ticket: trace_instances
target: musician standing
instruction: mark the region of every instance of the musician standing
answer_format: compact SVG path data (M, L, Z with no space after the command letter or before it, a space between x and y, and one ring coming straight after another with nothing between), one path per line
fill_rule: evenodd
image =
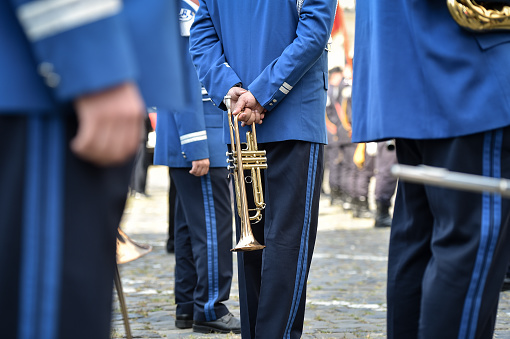
M510 67L510 31L480 33L470 32L460 27L450 14L445 1L358 0L356 11L356 30L353 96L353 140L357 142L395 138L398 163L409 165L427 165L443 167L449 170L493 177L510 177ZM388 338L491 338L493 334L500 290L510 257L510 201L496 194L481 194L404 182L399 182L391 232L388 268Z
M116 1L56 1L0 1L0 110L0 188L0 329L2 338L21 338L62 339L67 338L106 339L111 337L112 291L116 260L116 237L126 198L133 160L140 138L141 125L146 104L173 107L181 101L183 93L176 84L181 83L179 55L175 47L160 47L177 40L177 6L165 1L154 1L149 4ZM147 52L156 48L160 51L157 56ZM169 87L176 96L168 97Z
M155 153L155 163L168 166L171 177L171 183L176 189L174 229L175 263L175 278L176 328L192 328L194 332L205 333L240 333L240 321L231 314L224 302L229 300L233 270L232 253L232 217L231 198L226 160L227 147L222 141L222 111L213 105L205 90L202 89L188 51L190 28L198 8L194 1L182 0L180 14L181 42L184 46L185 65L184 70L190 84L186 89L192 98L182 111L163 114L158 110L158 121L156 129L157 139Z
M202 0L191 31L190 50L201 81L215 104L224 109L223 99L228 93L232 98L233 111L246 124L264 122L256 127L259 148L267 151L267 170L263 171L263 189L266 206L262 221L252 227L256 240L268 247L262 250L238 254L242 337L247 338L300 338L303 326L306 295L306 284L316 237L319 197L323 174L323 147L326 142L325 112L327 80L327 45L335 13L337 0L289 1L259 0L234 1ZM230 140L227 117L224 113L224 140Z

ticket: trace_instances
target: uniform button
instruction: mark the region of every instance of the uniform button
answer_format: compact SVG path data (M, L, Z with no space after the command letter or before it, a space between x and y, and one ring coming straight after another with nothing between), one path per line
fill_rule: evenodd
M187 157L185 153L186 152L181 152L183 156L184 159L188 158Z
M274 105L272 104L274 103L269 103L270 106Z
M53 64L52 64L48 62L42 62L38 67L38 71L40 75L45 77L50 73L52 73L54 68Z
M276 103L278 101L275 99L273 99L273 102Z
M54 73L50 73L46 78L46 83L48 87L54 88L58 86L60 82L60 77L58 74Z
M54 88L58 86L60 82L60 76L56 73L54 71L54 65L48 62L44 62L39 65L38 70L39 74L43 77L44 77L46 85L49 87Z

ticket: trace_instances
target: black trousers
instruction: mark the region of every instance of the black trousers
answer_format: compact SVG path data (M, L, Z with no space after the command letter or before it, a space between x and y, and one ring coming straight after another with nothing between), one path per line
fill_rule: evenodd
M486 193L481 194L432 186L409 183L401 181L398 186L391 232L388 269L388 338L410 339L415 338L492 338L500 290L510 257L510 234L509 230L510 204L508 199L502 199L500 195ZM448 139L414 141L410 140L397 140L396 150L399 163L410 165L422 164L441 167L454 171L494 177L510 178L510 127L489 132Z
M266 149L268 169L264 170L263 187L264 198L267 205L261 222L252 225L254 236L258 242L267 246L264 250L250 252L238 252L240 305L241 315L242 337L266 339L277 338L300 338L302 333L305 309L307 280L316 238L319 200L323 173L323 145L300 141L286 141L258 145L260 149ZM239 240L240 221L236 213L237 235ZM248 187L247 192L250 197L253 191Z
M230 188L228 182L228 172L226 168L210 168L209 173L198 178L189 173L190 168L170 168L171 180L176 189L175 220L175 301L177 305L176 314L192 314L195 321L215 321L229 312L223 302L229 299L233 272L232 235L233 231Z
M106 339L110 337L113 282L116 254L116 230L123 212L130 175L132 160L124 166L108 168L100 168L76 158L68 147L70 139L75 135L77 123L72 111L59 116L0 116L0 158L2 162L0 169L0 273L0 332L4 338L61 338Z

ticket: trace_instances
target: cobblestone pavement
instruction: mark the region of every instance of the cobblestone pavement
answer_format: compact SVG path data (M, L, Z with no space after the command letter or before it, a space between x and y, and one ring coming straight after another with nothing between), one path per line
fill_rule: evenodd
M385 321L386 312L385 286L389 229L374 229L370 219L354 219L337 205L331 206L328 199L322 199L320 209L319 230L308 283L307 302L303 338L386 338ZM166 253L168 197L168 172L165 167L153 166L148 170L148 198L129 198L121 227L134 241L151 244L154 250L142 258L119 266L125 296L129 314L131 330L134 338L240 338L240 335L228 334L198 335L189 330L179 330L174 325L175 308L173 292L174 281L173 272L175 259L173 254ZM495 338L510 338L510 292L502 293L498 315ZM123 320L117 298L115 296L112 329L112 338L125 338ZM231 298L226 304L234 315L239 316L237 277L234 272ZM234 254L234 268L237 268Z

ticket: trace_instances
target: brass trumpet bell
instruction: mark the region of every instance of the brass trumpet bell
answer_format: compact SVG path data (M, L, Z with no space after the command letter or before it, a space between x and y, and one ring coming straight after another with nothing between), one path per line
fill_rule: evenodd
M116 258L117 264L121 264L129 262L137 259L143 256L152 251L152 246L145 244L140 244L134 241L130 238L119 228L118 229L117 241Z
M267 168L266 150L258 150L256 135L255 123L251 125L251 132L246 132L246 141L244 150L240 141L238 118L237 116L232 116L230 105L230 96L226 96L224 101L228 112L231 142L231 152L227 153L229 162L228 169L233 171L234 182L238 214L241 220L240 231L240 239L237 244L231 251L251 251L263 249L266 246L260 244L254 237L251 226L251 222L256 223L262 219L262 211L265 207L262 189L261 174L261 170ZM251 184L253 191L254 202L255 208L249 210L246 191L246 184ZM250 176L245 177L244 170L250 170Z

